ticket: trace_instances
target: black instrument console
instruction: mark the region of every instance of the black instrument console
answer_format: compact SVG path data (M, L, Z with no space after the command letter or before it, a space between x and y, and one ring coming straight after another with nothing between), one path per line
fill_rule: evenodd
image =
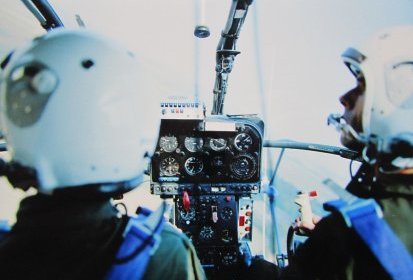
M178 195L186 191L192 195L211 194L243 194L258 193L260 189L261 157L263 126L263 122L256 117L234 116L214 116L200 120L162 120L158 144L151 165L151 193L159 195Z
M180 117L188 111L187 106L194 108L191 104L165 104L161 105L163 114L169 114L167 118L162 119L157 147L151 162L151 193L166 198L173 198L174 204L174 223L192 240L202 264L210 277L215 271L236 270L236 265L245 258L246 250L243 244L252 241L253 205L251 194L260 192L261 182L261 156L263 141L263 121L254 115L241 115L233 116L217 115L206 117L200 116L190 118Z

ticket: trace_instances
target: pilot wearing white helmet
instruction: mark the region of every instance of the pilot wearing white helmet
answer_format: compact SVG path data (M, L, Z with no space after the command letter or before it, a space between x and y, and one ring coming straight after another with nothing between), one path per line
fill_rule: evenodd
M3 172L14 186L24 189L35 187L37 194L23 199L17 213L17 221L10 230L0 241L0 279L203 279L204 273L190 241L163 218L165 204L153 213L143 208L137 216L122 215L113 205L111 197L122 194L140 185L143 181L147 163L155 148L160 123L156 87L138 58L121 46L102 36L83 30L55 29L43 36L35 39L23 48L14 52L2 65L0 96L0 112L1 128L6 140L11 159L3 168Z
M339 205L335 202L324 204L327 210L335 209L332 214L323 218L313 217L313 222L298 221L296 229L307 230L309 238L297 248L289 260L289 265L282 269L268 262L260 260L255 261L244 275L246 279L265 277L273 275L272 279L411 279L413 266L412 256L413 252L413 221L412 217L413 211L413 26L402 26L387 29L374 35L359 46L347 49L342 55L343 60L356 79L356 86L344 94L339 99L344 108L344 115L330 115L329 120L341 131L340 138L343 145L359 152L364 161L360 170L352 179L347 188L352 193L370 200L353 197L352 203Z

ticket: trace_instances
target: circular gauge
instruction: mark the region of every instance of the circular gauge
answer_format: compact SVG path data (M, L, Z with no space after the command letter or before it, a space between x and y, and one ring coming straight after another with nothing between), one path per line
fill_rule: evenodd
M211 138L209 144L212 150L217 151L221 151L225 149L227 144L227 141L225 139L221 138Z
M183 210L185 209L180 209L179 212L181 218L185 221L189 221L194 220L195 216L195 210L194 208L190 208L189 211Z
M240 133L235 137L234 141L234 145L237 150L241 151L245 151L249 149L252 146L253 142L252 137L249 135L245 133Z
M189 151L192 152L197 152L201 150L203 146L203 140L202 138L194 137L186 137L184 141L185 148Z
M229 251L225 252L222 252L221 255L221 260L223 265L228 266L236 263L237 261L237 252L235 251Z
M184 166L185 170L189 175L193 176L200 173L203 169L203 162L200 158L194 157L189 157L185 162Z
M163 136L160 138L159 145L160 147L163 151L168 152L173 152L178 146L178 142L176 137L174 136Z
M225 243L230 243L233 239L232 234L231 236L231 231L228 229L224 229L223 231L222 229L221 236L221 240Z
M160 175L167 176L174 176L178 174L179 170L179 164L177 160L173 157L166 157L168 158L164 158L160 163Z
M235 157L230 165L230 168L234 176L239 179L245 180L251 178L256 172L256 162L254 158L252 156L248 155L241 155L236 157Z
M221 216L223 220L229 220L233 215L233 210L229 207L225 207L222 209Z
M200 231L199 235L200 239L205 240L210 240L212 239L214 235L214 231L213 231L212 227L208 226L203 226Z

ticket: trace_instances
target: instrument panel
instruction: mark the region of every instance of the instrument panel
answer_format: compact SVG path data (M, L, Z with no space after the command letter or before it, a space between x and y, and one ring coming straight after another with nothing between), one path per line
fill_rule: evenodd
M174 198L174 224L184 232L193 243L202 264L207 274L213 278L225 278L219 273L225 273L234 269L244 260L246 254L243 249L252 239L253 203L252 194L260 192L261 172L261 154L263 139L263 122L255 116L233 116L216 115L198 119L189 119L168 117L161 120L160 132L156 149L151 162L151 193L166 198Z
M162 119L159 138L155 153L152 159L151 168L151 191L155 194L176 195L186 191L199 194L218 193L228 193L232 194L258 192L260 188L260 177L263 124L261 120L255 117L233 116L213 116L202 120L178 120Z

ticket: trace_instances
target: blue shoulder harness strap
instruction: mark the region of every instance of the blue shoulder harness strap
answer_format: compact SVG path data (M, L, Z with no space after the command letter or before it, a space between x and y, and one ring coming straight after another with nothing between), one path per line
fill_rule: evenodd
M0 220L0 242L3 239L6 234L10 231L10 227L7 221L5 220Z
M164 226L165 222L164 214L167 207L166 202L162 202L164 203L154 212L144 208L141 208L141 213L136 217L130 217L129 221L123 234L124 239L117 252L115 262L109 270L105 278L109 280L116 279L141 279L144 274L150 258L156 250L161 240L160 234Z
M384 219L380 208L374 199L362 199L358 198L349 204L343 200L337 200L326 202L323 207L329 211L338 211L343 217L348 227L352 227L385 269L392 279L412 279L413 271L413 258L403 244Z

